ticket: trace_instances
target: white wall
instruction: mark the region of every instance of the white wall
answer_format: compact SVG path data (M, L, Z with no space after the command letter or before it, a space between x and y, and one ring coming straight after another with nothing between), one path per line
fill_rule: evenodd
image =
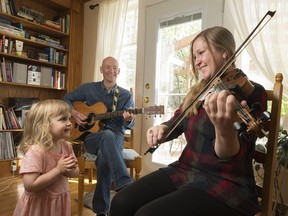
M94 77L95 66L96 50L97 28L98 11L98 7L95 7L92 11L89 7L90 5L94 5L102 1L100 0L91 0L93 1L86 2L84 5L84 31L83 52L83 64L82 83L90 82L93 81Z

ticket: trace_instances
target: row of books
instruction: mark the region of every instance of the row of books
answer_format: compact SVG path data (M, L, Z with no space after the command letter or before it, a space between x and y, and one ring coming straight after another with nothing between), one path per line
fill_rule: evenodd
M49 62L63 65L67 65L67 54L62 51L58 51L54 48L50 47L45 47L43 53L41 52L38 53L38 60L42 61L46 61Z
M17 13L15 5L14 0L0 0L1 2L0 6L0 10L3 14L4 13L11 15L16 15Z
M19 11L17 11L17 16L19 16L23 18L28 19L28 20L36 22L40 24L44 22L45 18L44 14L41 12L37 10L27 6L23 5L21 5L19 9Z
M31 107L33 103L39 102L39 98L30 98L8 97L8 104L0 104L0 160L13 158L17 157L17 152L15 148L22 139L22 133L17 133L17 135L13 134L14 132L8 130L22 129L27 113Z
M65 49L65 45L59 44L61 43L57 41L59 40L51 39L48 37L43 38L42 36L34 37L36 36L30 36L30 40L45 44L46 45L54 46L55 47Z
M16 157L16 154L14 141L12 132L0 132L0 160L11 159Z
M0 52L2 52L6 54L15 54L15 40L8 38L4 35L2 35L2 37L0 39Z
M3 105L1 105L0 110L0 128L1 130L16 129L21 129L22 127L22 119L21 121L22 116L17 117L15 112L13 108L12 107L8 107Z
M1 63L0 71L1 71L0 81L13 82L12 71L13 71L12 67L12 63L9 61L7 62L3 56L3 59Z
M46 21L42 24L45 26L55 30L63 32L67 34L71 33L70 32L70 15L68 14L64 15L66 16L58 17L54 17L54 19L52 20L44 20Z
M19 26L19 24L13 23L15 25L12 25L12 22L8 21L4 21L6 20L2 18L0 21L0 33L14 35L18 37L20 37L24 38L25 36L25 31L22 29L16 26Z
M61 44L61 40L58 38L57 38L43 34L39 33L38 32L37 37L44 40L48 42L52 42L51 43L60 45Z
M12 82L28 84L35 85L39 85L52 87L60 89L64 89L65 87L65 74L58 70L50 67L39 66L35 65L28 65L16 62L14 62L7 60L3 57L1 64L0 71L1 75L0 77L0 81Z

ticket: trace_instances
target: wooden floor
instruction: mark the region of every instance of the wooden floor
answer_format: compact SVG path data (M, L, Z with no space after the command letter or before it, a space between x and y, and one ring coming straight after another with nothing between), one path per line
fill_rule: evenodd
M0 181L0 215L3 216L12 216L13 212L18 200L21 196L24 190L22 179L21 177L14 177L12 182L12 178L5 178L7 179L1 178ZM77 198L77 190L78 185L76 181L69 181L71 196L71 200L72 216L77 216L78 214L78 204L76 200ZM96 214L91 210L84 207L83 210L83 216L95 216Z

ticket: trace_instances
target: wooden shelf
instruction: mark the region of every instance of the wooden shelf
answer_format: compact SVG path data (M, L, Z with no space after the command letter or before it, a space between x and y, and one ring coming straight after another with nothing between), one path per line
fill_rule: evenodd
M0 56L3 57L10 59L14 59L12 60L22 63L38 65L43 66L51 67L59 69L67 69L67 67L68 66L59 64L48 62L42 61L34 59L33 59L26 57L20 57L15 55L7 54L0 52Z
M24 130L22 129L8 129L4 130L0 130L0 132L21 132Z
M15 16L7 14L0 12L0 17L4 18L11 21L15 23L22 23L24 29L26 28L36 32L42 33L51 36L59 38L64 38L69 37L69 34L63 33L65 32L58 31L40 24Z
M47 47L51 47L57 50L65 52L69 52L69 50L68 49L55 46L39 42L35 41L25 38L17 36L11 34L1 33L0 31L0 34L5 35L5 37L22 41L26 44L30 45L34 47L41 48Z
M62 89L55 88L53 87L38 85L25 84L21 83L9 82L0 81L0 84L7 85L23 87L36 88L45 89L59 91L66 91L66 88Z

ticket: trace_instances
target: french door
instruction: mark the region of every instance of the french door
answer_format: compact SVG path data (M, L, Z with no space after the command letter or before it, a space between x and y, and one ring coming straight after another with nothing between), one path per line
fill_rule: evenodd
M204 28L216 25L222 25L223 9L223 0L169 0L146 6L145 29L145 54L143 86L144 86L143 95L143 102L151 104L164 105L165 109L165 114L160 117L146 119L142 121L142 131L147 131L149 127L159 124L169 119L175 110L181 103L185 94L194 82L190 67L190 41ZM149 153L143 157L143 173L146 174L170 163L178 158L186 143L184 138L181 136L177 139L160 145L158 149L152 154ZM146 152L147 148L146 134L143 132L142 141L141 152Z

